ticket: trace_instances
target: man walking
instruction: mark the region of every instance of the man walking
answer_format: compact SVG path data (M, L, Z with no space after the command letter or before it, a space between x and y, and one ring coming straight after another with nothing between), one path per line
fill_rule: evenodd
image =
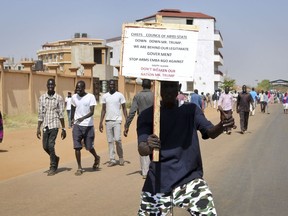
M100 162L100 156L98 156L95 150L94 145L95 134L94 131L94 122L93 117L94 113L94 109L97 104L95 97L93 94L85 92L85 87L86 85L84 81L78 81L76 85L76 94L73 95L71 101L71 122L73 126L72 133L76 159L78 168L75 174L76 176L80 176L84 171L81 164L81 159L82 139L86 149L94 156L94 163L92 167L95 170L99 168Z
M196 89L195 88L194 93L191 94L191 97L190 102L195 104L201 109L203 109L202 104L202 99L200 95L198 93L198 89Z
M66 138L66 134L64 118L64 101L62 97L55 92L56 83L54 79L50 78L47 82L47 93L41 95L39 99L38 110L38 117L37 138L41 140L41 131L40 129L42 125L43 135L42 140L43 148L50 157L50 168L48 172L48 176L52 176L55 175L58 168L60 157L57 156L55 150L55 143L58 133L59 125L61 122L62 129L61 136L62 140Z
M197 131L200 131L203 139L214 138L220 135L225 127L234 125L234 119L221 111L221 121L215 126L209 121L205 117L201 109L196 105L191 103L183 105L179 107L176 98L178 91L178 82L161 81L161 93L162 101L160 109L160 138L153 133L153 107L146 109L139 115L137 123L138 149L140 155L150 155L151 157L154 148L160 149L159 162L152 161L150 165L148 174L143 187L141 195L141 201L138 213L139 216L152 215L169 215L173 214L173 207L180 207L187 210L192 215L206 215L217 216L212 194L207 184L203 178L203 169Z
M102 100L102 105L101 116L99 126L99 130L102 134L103 130L103 121L106 114L105 122L107 139L109 150L109 158L110 158L109 162L108 167L111 167L116 165L115 155L114 140L116 145L116 149L119 159L119 165L124 166L123 150L121 138L121 125L122 121L121 106L126 121L127 118L126 101L122 93L116 91L115 80L109 80L109 92L103 95Z
M130 111L125 124L124 136L127 137L130 125L135 115L135 113L139 114L144 110L153 105L154 100L154 96L150 89L151 89L151 81L148 79L143 79L142 84L143 90L134 96ZM149 168L150 160L149 156L140 156L140 161L142 177L145 179Z
M243 134L247 131L248 125L249 116L250 110L250 105L252 106L252 110L254 110L253 98L252 97L248 92L247 94L247 89L246 85L243 85L242 88L242 92L238 94L236 110L237 113L239 113L240 119L240 123L241 133Z
M223 109L223 112L228 115L230 115L232 116L233 97L230 93L229 91L229 87L227 85L224 90L224 93L221 94L219 98L218 104L218 108L219 110ZM223 131L229 135L231 134L231 127L225 127Z
M68 92L68 94L66 98L65 99L66 110L68 119L68 128L71 128L71 92Z
M258 99L257 93L254 88L253 86L250 92L251 97L252 95L254 108L253 110L251 105L250 108L251 108L250 112L251 110L251 115L254 116L255 114L256 107L257 103L257 99Z

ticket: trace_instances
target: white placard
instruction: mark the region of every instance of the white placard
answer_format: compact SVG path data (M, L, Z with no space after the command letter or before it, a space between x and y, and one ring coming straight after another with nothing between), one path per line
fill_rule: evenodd
M188 81L193 81L196 58L198 35L198 31L192 30L188 30L157 28L127 26L123 28L122 39L122 51L121 72L123 76L145 78L153 80Z

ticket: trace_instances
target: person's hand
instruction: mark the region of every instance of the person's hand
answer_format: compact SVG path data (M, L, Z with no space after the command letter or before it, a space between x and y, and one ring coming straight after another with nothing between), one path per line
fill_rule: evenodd
M103 130L103 124L101 122L99 125L99 130L102 134Z
M82 117L77 119L72 123L76 124L79 124L84 120Z
M161 146L160 145L161 143L159 138L154 134L153 134L149 136L148 137L147 142L140 142L138 145L138 151L141 156L146 156L152 154L153 150L153 149L158 148L156 149L160 149Z
M235 123L235 121L232 115L232 113L226 114L228 113L224 113L223 109L219 109L220 113L220 119L223 126L224 127L233 127Z
M66 137L66 132L65 128L62 128L61 137L63 141Z
M38 139L41 139L41 133L40 128L37 128L37 130L36 134Z
M159 138L154 134L153 134L149 136L147 140L148 146L153 149L153 148L157 148L160 149L161 145L161 142Z
M130 128L125 128L123 134L126 138L127 137L129 129Z

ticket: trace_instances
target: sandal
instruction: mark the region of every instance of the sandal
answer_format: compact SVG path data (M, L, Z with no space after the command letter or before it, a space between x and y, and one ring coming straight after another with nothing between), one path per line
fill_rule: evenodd
M116 162L115 161L111 161L108 163L108 167L112 167L116 165Z
M82 169L78 169L75 173L76 176L79 176L83 174L84 170Z
M100 156L97 155L97 156L92 167L94 170L99 169L100 165Z

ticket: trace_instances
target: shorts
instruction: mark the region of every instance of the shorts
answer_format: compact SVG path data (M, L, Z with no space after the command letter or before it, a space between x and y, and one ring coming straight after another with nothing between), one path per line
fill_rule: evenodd
M86 150L90 150L94 148L94 139L95 137L94 126L82 126L75 124L73 127L72 133L74 149L82 149L83 145L82 144L82 140L86 149Z
M188 183L178 187L173 190L172 193L166 194L162 193L158 193L154 195L148 192L142 192L141 197L141 202L140 207L138 212L138 216L152 215L155 216L173 215L173 207L179 207L184 209L188 211L192 215L199 216L204 215L215 216L217 215L214 203L212 194L206 182L202 179L194 179Z

